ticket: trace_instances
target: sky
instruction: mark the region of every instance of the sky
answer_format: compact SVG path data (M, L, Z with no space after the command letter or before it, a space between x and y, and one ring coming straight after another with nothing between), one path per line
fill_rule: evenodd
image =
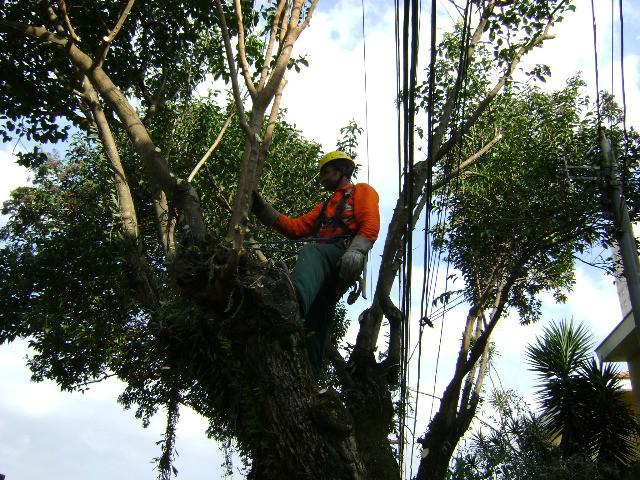
M341 127L354 118L367 131L361 140L358 158L362 165L359 180L371 183L380 192L383 232L390 220L391 211L397 197L396 112L394 101L396 86L393 1L366 1L366 66L367 89L365 98L361 0L321 1L309 27L296 45L296 52L306 54L310 65L298 74L289 74L282 105L287 111L287 117L308 137L320 142L326 150L333 149ZM115 380L96 385L85 393L62 393L53 382L33 383L24 361L28 351L25 341L0 346L0 470L9 480L64 479L151 479L157 476L151 459L159 455L158 441L164 428L164 416L158 415L146 430L130 411L125 411L115 400L124 387ZM523 363L523 350L550 320L573 318L589 325L599 343L621 319L613 279L594 269L578 265L575 287L566 304L556 305L551 297L544 297L544 323L522 327L512 315L501 320L493 337L499 356L489 382L516 389L524 398L531 399L536 380ZM553 74L544 88L561 88L567 78L581 70L591 92L595 92L590 2L578 1L578 10L554 29L557 36L529 58L528 63L549 63ZM460 326L467 311L459 307L426 331L423 344L421 392L438 395L445 385L460 342ZM222 455L217 444L205 437L206 421L190 410L182 409L178 429L176 466L181 479L219 478ZM640 41L640 6L636 0L625 2L625 75L629 125L640 126L640 111L632 109L640 103ZM597 2L600 87L611 91L612 65L614 74L613 90L620 99L619 55L611 60L611 3ZM13 163L12 152L21 148L20 143L0 146L0 200L6 199L11 188L29 181L26 172ZM424 433L431 411L431 397L420 395L416 433ZM439 35L457 14L449 2L439 1L438 8ZM420 69L426 66L428 38L428 7L424 5ZM383 240L377 241L371 256L374 265L382 250ZM368 305L361 299L351 311L353 317ZM619 35L616 10L613 34L617 42ZM357 322L353 322L349 333L353 335ZM411 384L415 386L415 360ZM233 478L243 478L236 470ZM439 272L441 286L444 274Z

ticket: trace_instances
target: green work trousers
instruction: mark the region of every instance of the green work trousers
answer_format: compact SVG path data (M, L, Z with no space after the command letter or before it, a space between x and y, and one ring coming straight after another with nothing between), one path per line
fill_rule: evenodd
M292 276L292 282L297 293L307 332L306 345L314 377L318 375L321 369L335 315L335 308L340 296L338 290L338 263L345 251L344 244L314 244L305 245L300 251Z

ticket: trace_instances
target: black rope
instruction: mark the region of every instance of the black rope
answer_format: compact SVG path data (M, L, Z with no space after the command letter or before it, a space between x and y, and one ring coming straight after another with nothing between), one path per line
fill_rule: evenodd
M619 0L620 37L620 52L621 74L622 101L623 105L623 121L624 143L624 151L622 169L622 195L624 196L626 181L627 163L629 143L626 120L627 116L626 94L625 83L624 60L624 28L623 5L623 1Z
M402 469L404 465L405 435L407 415L407 392L408 364L410 340L410 331L409 322L411 309L413 233L413 207L415 200L414 190L415 112L416 105L415 96L417 81L417 74L419 43L419 12L420 8L418 0L405 0L403 12L402 83L403 128L402 147L403 205L407 210L407 221L404 232L402 272L401 309L402 315L401 342L400 389L399 428L399 461Z
M597 28L595 12L594 0L591 0L592 17L593 35L594 58L595 66L596 99L597 117L598 134L599 136L602 127L601 116L600 95L599 80L598 54L597 43Z
M464 12L463 28L459 64L460 74L456 84L457 94L455 101L453 124L462 125L464 121L466 104L464 100L466 93L468 80L466 73L470 62L469 55L469 45L471 37L471 5L469 0L467 0ZM444 316L447 310L445 309L442 314L442 318L439 335L439 339L435 369L433 383L432 395L435 395L440 358L444 326ZM447 214L449 204L450 192L444 190L442 194L445 201L441 219L445 221L446 217L449 217L452 222L455 215L455 209L449 214ZM461 161L463 137L461 135L457 145L457 153L458 167ZM448 287L450 262L447 261L446 275L445 280L445 292ZM435 402L432 402L429 418L432 419ZM457 191L459 184L459 178L457 178L453 187ZM450 170L454 166L450 164L445 169L445 171ZM454 156L452 153L449 157L452 164ZM433 286L431 292L435 291L435 280ZM440 262L440 254L437 261ZM448 302L445 301L444 308Z
M428 87L427 126L427 150L428 154L427 161L427 183L425 192L427 205L425 215L424 249L423 256L423 280L421 292L420 316L418 338L417 377L415 391L419 393L420 389L422 354L422 341L424 333L424 319L426 315L425 301L427 284L429 283L430 244L429 240L431 207L433 161L434 157L433 132L433 110L435 83L436 53L436 35L437 19L436 0L432 0L430 16L431 23L430 36L430 59ZM413 431L411 451L415 449L418 409L420 396L416 394L414 406L414 414ZM413 456L411 456L410 467L410 478L413 478Z
M361 0L362 14L362 25L363 47L363 59L364 81L365 110L365 140L366 146L367 168L367 183L370 183L370 173L369 144L368 121L368 103L367 60L366 43L365 20L365 11L364 0Z
M351 235L338 235L340 236L324 237L319 236L313 237L307 237L299 239L268 240L247 240L243 242L245 245L249 245L260 244L258 245L277 244L302 243L321 241L330 243L334 243L347 238L351 238Z

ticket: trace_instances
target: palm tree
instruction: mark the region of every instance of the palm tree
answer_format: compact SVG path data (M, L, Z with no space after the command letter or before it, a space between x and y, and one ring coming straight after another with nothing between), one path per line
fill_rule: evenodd
M638 422L623 400L618 370L612 364L602 365L592 355L593 340L591 335L583 324L574 325L573 321L562 321L545 328L541 337L527 347L526 354L530 369L537 373L540 380L537 393L542 407L545 430L552 440L560 439L560 449L564 460L576 454L586 455L595 460L612 465L627 465L633 458L634 443L640 430Z

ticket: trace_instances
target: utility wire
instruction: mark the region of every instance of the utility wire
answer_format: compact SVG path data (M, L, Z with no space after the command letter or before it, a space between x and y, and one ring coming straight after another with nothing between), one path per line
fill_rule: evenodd
M369 132L368 127L369 123L368 108L368 93L367 70L366 36L365 23L365 11L364 0L361 0L362 18L363 55L364 89L365 111L365 139L366 149L367 171L367 183L370 183L370 164L369 141ZM367 286L369 289L369 299L373 300L373 269L369 269L369 281ZM366 281L366 270L363 274ZM367 256L370 257L371 252L368 252Z
M594 0L591 0L592 20L593 40L595 71L596 97L597 119L598 132L602 129L601 115L600 97L599 76L598 58L597 37L597 28L595 12Z
M368 98L367 65L366 39L365 22L365 11L364 0L361 0L362 14L362 26L363 48L363 60L364 82L365 111L365 138L366 146L367 168L367 183L370 183L370 162L369 151L368 112Z
M626 181L627 163L629 143L626 121L627 115L626 94L625 83L624 60L624 27L623 4L623 0L619 0L619 10L620 32L620 52L621 74L622 101L623 105L623 121L624 143L624 150L622 170L622 195L624 196L625 187Z

